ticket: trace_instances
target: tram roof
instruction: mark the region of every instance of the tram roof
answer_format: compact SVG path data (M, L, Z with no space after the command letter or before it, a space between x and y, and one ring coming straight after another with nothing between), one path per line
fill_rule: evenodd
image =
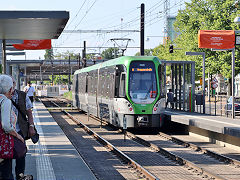
M124 56L114 59L106 61L102 63L101 63L91 66L75 71L74 75L75 74L76 74L84 72L88 72L94 70L104 67L116 65L120 64L124 64L127 65L128 63L128 61L135 60L145 60L149 61L150 60L155 60L160 62L158 63L161 63L158 57L152 56Z

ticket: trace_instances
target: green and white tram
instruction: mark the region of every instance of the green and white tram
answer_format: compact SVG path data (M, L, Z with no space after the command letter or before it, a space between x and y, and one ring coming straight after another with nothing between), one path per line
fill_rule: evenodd
M103 119L116 126L123 127L123 121L126 120L127 128L150 127L161 127L163 123L161 118L165 105L165 98L162 85L163 81L162 68L160 60L156 57L138 56L124 56L119 58L111 60L88 67L78 70L74 73L73 88L73 102L74 106L93 115Z

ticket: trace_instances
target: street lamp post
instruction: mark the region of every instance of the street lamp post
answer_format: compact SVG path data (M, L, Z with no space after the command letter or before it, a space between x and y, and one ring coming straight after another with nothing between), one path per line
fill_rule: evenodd
M203 83L203 114L205 114L205 52L185 52L185 55L195 56L200 55L203 57L203 73L202 77Z
M235 89L235 47L232 51L232 118L234 118L235 114L234 112L235 108L234 103L234 97L235 93L234 95L235 91L234 93ZM234 19L234 23L235 23L239 25L240 23L240 19L239 15ZM236 34L239 34L240 33L239 31L235 31L235 38L237 42ZM235 44L238 44L236 41Z
M232 49L232 117L234 120L235 114L234 110L235 112L235 104L234 106L235 102L234 104L235 98L234 100L235 90L235 49L236 48Z

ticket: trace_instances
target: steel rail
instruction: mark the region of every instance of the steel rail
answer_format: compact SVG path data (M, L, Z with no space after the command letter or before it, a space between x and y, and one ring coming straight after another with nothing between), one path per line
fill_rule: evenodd
M194 149L194 150L202 152L218 160L222 161L226 163L236 165L234 166L240 167L240 161L236 160L231 158L217 153L206 149L207 148L203 148L194 144L187 142L184 141L177 138L171 136L161 132L158 134L162 137L175 143L181 145L185 147Z
M93 131L84 124L78 121L70 114L63 109L65 108L62 108L55 103L56 102L50 101L51 103L60 108L61 108L61 111L65 114L73 121L82 128L89 134L91 135L104 146L111 150L111 152L112 152L120 158L130 166L135 169L139 171L143 176L145 178L149 180L159 180L159 178L158 178L152 174L144 168L139 164L133 160L125 154L119 150L109 142L103 138L95 132Z
M185 159L170 152L158 146L143 139L127 131L126 130L126 135L131 139L143 145L153 149L154 150L158 153L159 153L175 161L179 164L181 165L185 165L189 167L190 168L197 170L201 175L205 176L205 175L209 177L209 178L213 178L217 180L226 180L225 178L218 175L212 173L205 169L200 167L193 163Z
M204 168L202 168L193 163L162 148L139 137L130 132L126 131L126 135L131 139L143 145L152 149L158 153L159 153L175 161L179 164L181 165L185 165L192 169L197 170L198 173L203 176L206 177L206 176L212 179L221 180L226 180L225 178L218 175L214 174L211 172L210 172ZM114 146L108 142L105 142L101 140L102 139L99 135L95 135L95 132L94 132L86 126L74 118L67 112L62 109L62 113L63 112L69 117L76 123L83 127L88 133L92 135L98 140L98 136L100 138L100 142L103 144L113 151L115 153L114 151L116 150L112 149L112 145L114 148ZM131 163L131 161L136 162L131 159L130 161L123 158L123 160L129 164L133 167L139 170L140 169L136 168L136 165ZM51 101L54 105L59 107L57 104ZM93 118L97 120L100 118L95 118L95 117ZM177 142L177 138L172 138L175 139L176 139ZM108 143L111 145L109 147ZM193 145L193 147L195 146L196 148L196 145ZM122 152L119 153L121 153L120 156L121 157ZM163 135L164 133L160 134ZM180 139L179 142L181 141Z

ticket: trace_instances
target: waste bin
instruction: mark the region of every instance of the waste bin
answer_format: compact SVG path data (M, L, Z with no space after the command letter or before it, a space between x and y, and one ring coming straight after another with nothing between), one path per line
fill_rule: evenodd
M201 94L196 94L196 105L203 105L203 95Z

